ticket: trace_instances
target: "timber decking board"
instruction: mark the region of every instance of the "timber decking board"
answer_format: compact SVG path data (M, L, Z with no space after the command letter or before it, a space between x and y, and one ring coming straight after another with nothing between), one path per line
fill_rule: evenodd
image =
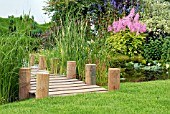
M84 81L80 81L77 79L67 79L66 76L61 75L63 76L51 74L49 76L49 96L65 96L78 94L82 93L93 92L106 92L108 91L104 88L99 87L101 86L93 85L88 85L83 82ZM30 85L31 87L29 93L33 95L35 94L36 96L36 76L37 72L44 72L49 73L46 71L42 70L38 70L38 67L33 67L33 69L31 71L31 76Z
M99 86L93 85L88 85L90 86L85 85L83 86L72 87L66 88L61 88L63 87L57 88L49 88L49 91L52 91L50 92L55 91L65 91L74 90L87 89L100 88ZM31 88L30 93L35 93L36 92L36 88L32 89L34 88Z
M52 95L49 94L50 97L61 96L68 96L80 94L91 93L104 93L108 91L92 91L94 92L89 92L77 93L64 94Z
M101 91L106 92L107 90L103 88L82 88L84 89L79 89L75 90L77 89L73 90L69 90L63 91L64 90L58 91L49 91L49 96L55 95L68 94L75 94L80 93L93 92L97 92ZM36 90L32 91L29 92L32 93L36 94Z
M50 92L49 91L49 96L55 95L66 94L72 94L81 93L92 92L105 91L107 91L105 89L101 88L95 88L91 89L86 89L78 90L64 91Z
M81 81L73 81L71 82L60 82L62 83L54 82L48 84L50 85L63 85L76 84L80 84L85 82ZM34 86L35 84L36 86L36 82L31 82L30 85Z
M87 84L81 83L83 84L78 84L64 85L53 85L49 86L49 89L56 88L65 88L76 87L85 86ZM31 89L36 89L36 85L32 86L31 85Z
M49 82L54 82L58 83L65 82L70 82L79 81L76 79L68 79L60 80L53 78L54 79L49 78ZM30 79L31 83L36 83L36 79L31 79L31 81Z
M63 80L61 79L65 80L68 79L64 76L49 76L50 79L60 79ZM36 79L36 76L31 76L31 79Z

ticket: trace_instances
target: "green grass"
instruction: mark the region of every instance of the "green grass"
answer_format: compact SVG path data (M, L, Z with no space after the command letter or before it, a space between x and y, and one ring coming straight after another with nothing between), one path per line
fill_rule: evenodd
M0 113L3 114L28 114L26 113L35 114L52 114L50 113L59 114L57 113L66 114L70 113L73 114L84 114L88 113L109 114L107 113L114 114L120 114L118 113L127 114L161 114L169 114L170 112L170 80L167 80L163 81L155 81L139 83L121 83L121 88L119 91L115 91L104 93L94 93L82 94L73 96L57 97L49 97L41 100L31 99L19 102L10 103L10 104L1 105L0 108Z

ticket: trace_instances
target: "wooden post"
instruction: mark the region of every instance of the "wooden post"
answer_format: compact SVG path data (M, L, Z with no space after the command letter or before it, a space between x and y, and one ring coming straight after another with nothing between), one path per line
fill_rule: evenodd
M109 91L113 90L117 90L120 89L120 69L116 68L109 68L108 75L108 89Z
M70 79L75 79L76 77L76 61L67 61L67 78Z
M37 77L36 82L36 99L40 99L48 96L49 92L49 73L45 72L38 72L36 76Z
M30 56L30 66L34 66L35 62L35 56L36 55L32 54Z
M30 85L31 73L31 69L29 68L20 68L19 75L19 100L21 100L29 98Z
M39 58L39 70L46 70L46 57L42 55L40 55Z
M52 60L51 73L55 75L57 75L58 65L58 58L53 58Z
M85 83L89 85L96 85L96 64L86 64L85 69Z

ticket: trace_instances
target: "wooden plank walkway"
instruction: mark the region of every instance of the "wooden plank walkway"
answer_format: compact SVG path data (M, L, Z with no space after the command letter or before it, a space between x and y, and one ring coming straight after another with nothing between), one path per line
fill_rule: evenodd
M107 92L107 89L101 87L96 85L88 85L83 82L84 81L80 81L77 79L68 79L64 76L55 76L51 74L50 73L49 80L49 96L63 96L79 94L90 92ZM29 92L31 95L35 96L36 94L36 73L39 72L45 72L39 70L35 67L33 67L31 71L31 78L30 82L31 88Z

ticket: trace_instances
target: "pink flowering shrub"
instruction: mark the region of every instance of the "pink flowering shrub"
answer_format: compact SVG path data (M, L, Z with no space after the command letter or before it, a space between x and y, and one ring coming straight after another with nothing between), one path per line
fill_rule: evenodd
M119 21L114 21L113 24L108 26L108 32L112 33L111 34L106 40L107 50L108 50L108 54L115 56L116 54L120 55L126 55L131 57L136 56L141 56L143 52L143 49L144 39L146 36L146 25L139 22L139 17L140 17L139 13L135 14L135 10L133 7L129 15L118 20Z
M136 35L139 35L139 33L143 33L146 32L146 24L143 24L139 22L139 18L140 16L138 12L135 16L135 10L133 7L132 10L131 10L129 15L125 17L122 17L124 18L117 20L119 21L114 21L113 24L108 26L108 32L114 31L113 32L115 33L123 31L127 30L125 29L127 28L132 32L136 32Z

